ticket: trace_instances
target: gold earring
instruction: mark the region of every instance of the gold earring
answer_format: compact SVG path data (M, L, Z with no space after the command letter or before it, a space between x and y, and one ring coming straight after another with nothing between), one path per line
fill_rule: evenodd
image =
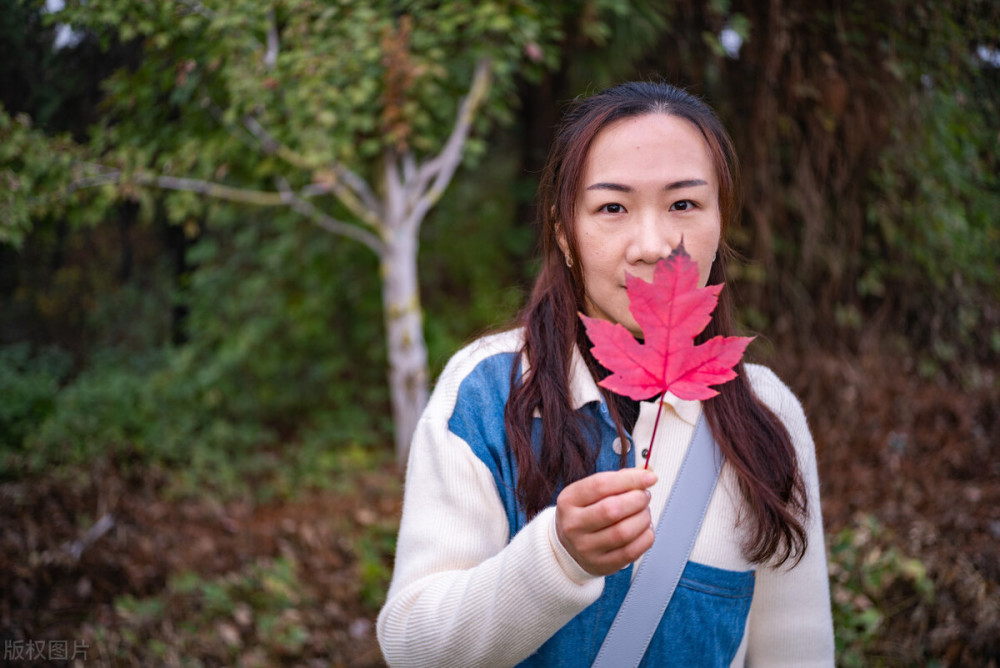
M565 263L568 268L572 268L573 266L573 261L571 257L567 252L565 255Z

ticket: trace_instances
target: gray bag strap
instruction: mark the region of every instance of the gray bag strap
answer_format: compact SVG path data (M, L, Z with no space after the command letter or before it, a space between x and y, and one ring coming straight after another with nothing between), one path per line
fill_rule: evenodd
M596 657L593 668L619 668L639 665L675 590L694 544L721 471L723 460L703 415L698 419L691 442L666 505L657 524L654 544L645 554L623 602Z

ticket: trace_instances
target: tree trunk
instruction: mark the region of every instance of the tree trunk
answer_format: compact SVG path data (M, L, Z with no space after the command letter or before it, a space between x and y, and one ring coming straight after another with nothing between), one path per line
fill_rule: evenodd
M395 449L400 466L405 466L413 433L428 398L428 382L427 351L422 328L422 312L419 295L417 269L417 235L406 231L396 231L395 235L389 239L382 257L381 268L384 310L389 363L389 383L395 430Z

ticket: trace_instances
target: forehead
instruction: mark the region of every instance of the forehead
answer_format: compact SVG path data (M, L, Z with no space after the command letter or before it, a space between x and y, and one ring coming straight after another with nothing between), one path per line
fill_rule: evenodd
M654 178L671 175L675 172L686 172L714 182L715 167L710 148L700 129L687 119L662 113L655 113L618 120L604 128L597 134L592 142L583 166L583 187L587 187L587 180L594 178L595 173L616 175L620 178Z

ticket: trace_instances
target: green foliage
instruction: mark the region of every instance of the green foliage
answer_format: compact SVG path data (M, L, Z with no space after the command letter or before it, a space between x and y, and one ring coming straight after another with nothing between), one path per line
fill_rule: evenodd
M880 196L872 198L867 213L874 232L867 242L868 267L858 280L858 293L870 298L893 300L911 323L907 335L919 338L925 351L921 364L926 370L967 357L982 363L998 359L1000 349L994 343L1000 336L1000 273L1000 224L995 213L1000 205L1000 67L980 50L996 49L1000 8L993 3L927 0L914 6L913 19L894 26L900 47L893 71L908 93L897 109L890 146L880 155L874 181Z
M93 357L87 369L72 381L47 413L32 423L30 469L77 464L102 455L177 466L176 491L208 489L226 495L253 489L258 495L287 494L296 489L325 486L351 465L344 456L358 448L371 450L387 440L391 422L383 374L385 356L375 260L357 252L354 245L287 215L267 222L236 215L223 206L211 212L211 225L190 230L199 235L186 255L193 271L181 277L187 344L142 356L141 352L161 347L168 296L151 299L150 285L131 282L100 295L88 312L95 341L111 348ZM498 276L516 284L520 265L510 260L527 254L532 236L528 228L511 229L509 197L483 203L476 183L508 177L516 164L508 158L482 164L459 183L456 200L436 216L424 247L426 279L434 296L427 324L435 359L443 360L471 331L495 325L513 312L518 296L515 289L497 290ZM466 266L461 260L479 250L482 261ZM476 239L492 238L483 254Z
M25 438L25 455L22 462L9 457L8 465L20 463L35 471L58 465L81 465L94 458L135 449L141 453L147 444L143 438L154 413L147 390L146 377L140 364L118 361L100 362L81 374L56 396L53 408L47 418L35 425ZM0 471L4 475L15 473L17 469Z
M80 151L67 136L52 138L32 127L30 118L22 114L12 118L0 105L0 243L20 245L31 226L31 211L47 200L36 193L52 188L54 183L66 183L72 179L72 166L75 158L80 155ZM55 213L66 213L65 205L72 203L63 201L53 204Z
M299 566L290 556L271 560L261 560L224 576L208 578L192 572L184 572L171 577L163 593L153 597L139 598L129 595L116 599L114 607L116 621L114 625L97 627L95 633L114 654L114 660L139 662L206 661L211 663L232 664L251 647L257 661L270 663L302 659L311 635L299 612L299 608L317 605L307 595L299 576Z
M64 215L68 196L78 222L88 222L117 201L135 202L147 221L163 210L168 220L190 230L234 218L235 209L217 206L220 200L294 211L341 233L361 221L370 248L388 242L387 218L399 225L368 185L384 182L383 168L402 156L406 179L413 165L440 152L454 127L460 98L468 93L474 69L486 65L491 84L475 78L487 101L474 119L480 132L510 117L517 77L531 77L556 61L550 42L560 37L556 20L538 3L522 0L434 3L412 0L390 6L293 0L276 6L255 0L205 4L106 0L72 3L49 20L101 38L105 44L141 44L141 57L105 81L101 122L92 129L87 146L63 148L32 132L26 120L0 119L10 151L0 155L0 167L9 178L11 224L4 232L7 242L20 243L30 215ZM306 288L292 297L291 321L268 317L289 306L286 292L273 291L279 261L318 281L330 278L321 269L330 254L300 257L301 237L244 225L232 232L220 254L218 237L194 247L190 260L202 266L191 278L193 344L173 359L160 386L172 399L151 401L155 408L193 404L207 409L215 418L189 417L191 426L148 437L140 449L172 450L170 444L204 432L234 438L222 425L234 426L236 435L269 437L288 437L315 406L359 400L344 381L343 356L331 344L329 290ZM197 297L217 294L212 282L231 284L225 299L211 302L209 320L200 319ZM233 268L258 241L272 252L254 257L261 265ZM249 298L219 313L234 292ZM351 323L345 328L364 337L368 328ZM483 145L473 138L464 147L473 154ZM317 306L326 309L327 322L314 318ZM219 322L235 327L217 335ZM294 219L284 216L279 223L294 227ZM159 199L152 193L162 188L170 192ZM95 196L79 202L84 191ZM287 357L263 351L283 350Z
M493 79L484 113L476 120L483 130L492 122L510 120L517 76L533 76L557 61L552 42L560 37L556 21L542 4L525 0L499 0L484 3L407 1L387 6L362 2L325 3L314 0L291 0L275 6L257 1L189 3L106 0L99 2L72 2L48 20L100 35L107 44L141 42L144 54L136 67L122 68L105 83L104 122L93 130L88 154L105 166L80 165L72 180L92 186L116 182L116 195L149 203L144 187L151 173L231 183L245 188L272 187L279 176L295 188L339 178L330 165L344 164L372 182L384 151L412 150L419 158L439 151L454 122L458 99L467 93L474 65L481 59L490 60ZM192 194L173 194L167 200L171 219L180 222L202 210ZM282 204L275 195L268 204Z
M1000 67L981 57L978 49L997 44L1000 9L994 2L929 0L913 4L907 20L889 25L895 47L885 65L893 75L897 98L889 126L889 142L879 155L870 180L875 191L865 209L868 234L862 247L862 261L855 284L862 301L883 308L887 301L904 326L922 371L928 375L944 368L964 376L971 365L993 363L1000 358L1000 310L996 306L1000 299L1000 222L995 214L1000 204L1000 94Z
M887 247L889 257L874 257L857 282L860 295L880 299L894 293L904 311L920 324L910 331L927 342L923 363L931 368L957 360L956 346L982 361L1000 357L996 342L1000 334L1000 279L996 270L1000 263L1000 224L995 213L1000 206L1000 166L995 148L1000 145L996 120L1000 111L1000 98L988 95L974 96L965 89L943 89L933 84L918 93L913 108L913 125L896 130L897 140L880 158L877 182L883 194L870 205L869 218L878 228L879 249ZM929 310L949 317L926 318ZM991 74L999 82L1000 73Z
M36 425L42 422L55 408L56 396L62 382L70 372L71 360L65 352L55 348L45 348L32 356L30 344L23 343L0 347L0 453L20 450L24 439Z
M567 80L569 96L596 91L645 73L636 71L636 64L658 48L662 40L668 37L672 19L676 11L675 3L666 3L655 0L586 0L572 2L550 3L559 13L565 38L562 48L567 57L563 72Z
M360 585L360 600L371 612L377 612L384 603L392 573L392 561L395 550L398 525L393 522L369 525L354 540L353 550L358 559L357 568Z
M19 244L33 223L28 214L49 208L65 212L64 204L73 205L77 197L69 195L69 202L51 202L46 194L81 174L73 170L73 163L83 154L70 138L70 134L79 139L94 117L99 81L124 61L126 55L116 49L98 54L94 44L84 39L71 47L53 48L57 30L45 24L45 0L0 0L0 42L4 48L4 57L0 62L0 244ZM70 218L78 215L69 211Z
M240 414L244 402L251 407L258 387L248 387L225 397L219 389L238 382L240 368L194 368L190 349L161 353L143 369L121 360L102 363L80 374L55 399L46 419L28 426L24 451L6 451L0 472L5 477L63 467L78 467L96 459L113 458L123 466L165 466L172 470L171 494L211 494L225 498L245 494L264 501L274 495L292 496L305 490L328 487L351 470L371 467L378 458L371 425L388 419L357 409L358 401L371 405L377 402L363 396L341 404L298 414L304 423L282 438L280 426L266 421L267 415ZM349 386L331 381L342 395ZM292 385L287 393L300 397Z
M866 515L857 518L853 524L829 539L829 568L838 665L850 667L872 665L873 652L878 642L885 640L888 618L897 611L891 607L898 604L897 599L890 600L890 594L903 587L909 597L933 601L934 587L922 562L906 555L894 544L892 536L874 516Z
M501 139L491 154L491 159L457 175L448 195L429 215L422 237L420 256L420 290L426 297L425 330L432 369L436 373L458 348L479 333L508 322L524 301L524 288L532 277L530 260L535 249L535 229L516 219L516 206L523 203L509 186L517 179L518 157ZM492 184L496 190L489 192L483 184Z
M170 341L174 331L172 313L175 286L171 264L161 242L162 226L135 224L131 208L124 207L109 214L106 225L72 232L64 222L49 219L37 222L19 249L0 248L0 342L29 340L39 345L57 345L72 354L76 368L83 366L94 351L113 347L138 353L162 346Z
M162 331L165 300L151 300L130 283L109 293L91 311L94 332L115 332L117 339L94 335L108 345L135 342L116 353L101 354L60 396L53 415L36 429L31 444L33 471L108 455L176 467L174 491L181 494L203 489L226 495L252 490L260 498L329 485L346 471L371 465L373 451L386 441L392 424L383 374L385 354L375 260L351 243L287 215L266 222L219 207L211 207L209 225L188 227L197 236L186 255L192 271L181 277L187 344L153 355L141 366L136 351L160 346L152 332ZM423 275L432 306L426 320L433 360L439 364L473 332L497 325L512 315L521 299L516 286L534 238L530 228L513 225L511 211L516 202L507 196L483 202L479 184L512 179L517 165L508 152L461 176L454 194L433 216L423 248ZM142 308L156 302L160 310L142 316Z
M279 218L274 226L221 211L188 253L196 270L182 278L190 342L165 350L151 332L162 331L164 307L144 316L142 299L132 299L137 288L129 283L98 301L91 312L95 332L115 332L117 338L96 337L108 347L103 353L93 353L89 365L54 399L44 413L21 428L19 438L29 434L27 453L13 458L6 467L8 476L26 465L32 470L83 463L93 458L112 457L178 467L174 491L211 490L224 496L251 490L261 496L330 484L346 463L335 451L356 446L371 448L387 439L391 423L383 377L384 355L377 281L373 257L357 254L353 245L300 221ZM11 389L28 401L23 382Z
M380 388L383 384L384 356L376 269L371 256L356 256L356 246L297 220L279 219L277 226L219 215L188 256L197 267L189 279L187 328L196 335L187 346L175 376L199 395L205 406L238 422L256 421L283 432L291 431L308 416L323 411L359 415L353 404L360 401L370 409L368 428L386 426L377 417L378 407L385 404L384 390L361 390L357 388Z

